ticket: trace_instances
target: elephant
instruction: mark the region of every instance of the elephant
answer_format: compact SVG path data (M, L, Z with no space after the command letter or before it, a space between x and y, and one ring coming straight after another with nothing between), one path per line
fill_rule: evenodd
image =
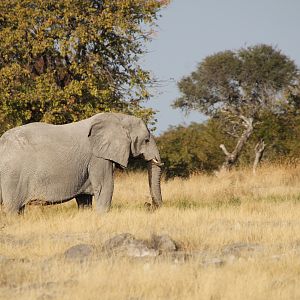
M46 205L65 202L75 198L79 207L90 207L94 196L96 211L102 213L110 210L114 185L113 175L115 164L125 169L128 163L129 155L136 157L140 156L148 162L148 171L149 185L153 208L158 208L162 203L161 188L160 184L162 164L158 148L152 135L143 121L137 117L120 113L99 113L91 117L77 122L61 125L55 125L39 122L31 123L8 130L0 137L0 201L5 211L19 213L23 212L25 205L37 203Z

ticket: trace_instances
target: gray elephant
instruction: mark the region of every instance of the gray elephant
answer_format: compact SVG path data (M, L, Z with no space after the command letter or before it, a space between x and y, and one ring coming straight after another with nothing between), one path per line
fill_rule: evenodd
M162 203L160 184L161 170L161 162L159 152L153 137L142 120L133 116L116 113L100 113L90 118L74 123L63 125L54 125L43 123L33 123L14 128L4 133L0 139L0 202L8 212L22 212L25 205L37 202L46 205L60 203L76 198L79 207L90 206L94 195L96 209L100 212L107 212L111 205L114 184L113 177L113 171L115 163L123 167L127 167L129 155L136 157L140 155L148 162L149 183L153 206L158 208Z

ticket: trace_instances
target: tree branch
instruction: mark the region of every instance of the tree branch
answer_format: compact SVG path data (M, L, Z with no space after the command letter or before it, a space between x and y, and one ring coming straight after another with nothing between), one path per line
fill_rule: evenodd
M256 169L261 160L262 159L266 144L265 144L263 139L262 139L256 144L255 149L255 158L253 166L253 173L255 176L256 172Z
M222 145L221 143L220 147L224 153L227 157L231 155L230 154L223 143Z

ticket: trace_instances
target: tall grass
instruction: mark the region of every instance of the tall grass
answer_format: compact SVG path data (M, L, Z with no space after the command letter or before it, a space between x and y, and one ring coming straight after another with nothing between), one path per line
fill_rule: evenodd
M214 176L196 175L187 180L177 179L162 183L164 206L154 213L147 212L143 205L149 198L147 175L142 173L129 173L117 174L115 182L115 190L112 210L108 214L99 216L94 210L78 211L74 201L51 207L29 207L23 217L18 217L0 214L0 299L219 299L300 299L299 279L300 257L300 167L267 165L260 168L255 177L249 169L240 170ZM116 257L98 256L93 260L82 263L65 261L61 255L68 247L82 243L92 244L97 250L110 237L123 232L133 233L137 238L147 239L153 234L168 234L179 243L182 251L204 254L213 257L220 257L227 247L238 243L258 245L263 248L254 255L242 256L221 266L203 264L201 260L203 256L180 263L171 260L135 259Z

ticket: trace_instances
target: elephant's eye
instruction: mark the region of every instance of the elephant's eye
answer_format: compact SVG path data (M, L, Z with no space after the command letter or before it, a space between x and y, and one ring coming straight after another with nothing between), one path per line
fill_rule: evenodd
M149 139L147 137L145 140L145 143L149 143Z

